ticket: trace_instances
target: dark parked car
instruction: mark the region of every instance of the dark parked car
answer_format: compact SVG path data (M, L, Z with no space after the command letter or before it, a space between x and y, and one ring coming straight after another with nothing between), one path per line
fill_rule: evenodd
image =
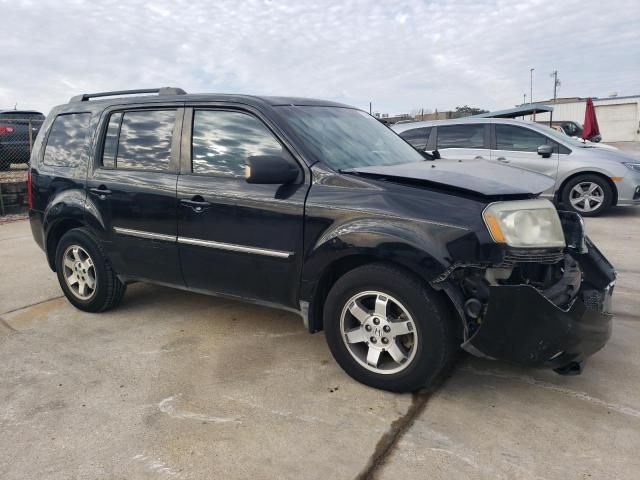
M28 163L31 154L30 145L30 138L34 141L45 118L43 114L35 111L17 110L0 110L0 170L8 170L12 164Z
M614 269L584 234L580 216L562 212L537 195L554 184L552 178L488 162L433 162L365 112L343 105L318 100L230 95L187 95L179 89L129 91L156 95L109 99L107 94L84 94L52 110L37 141L30 169L31 228L70 303L83 310L98 313L119 304L130 281L146 281L204 293L228 296L297 311L310 333L324 330L331 352L347 373L367 385L395 391L413 390L434 383L452 363L459 346L475 355L577 373L583 359L600 349L610 336Z

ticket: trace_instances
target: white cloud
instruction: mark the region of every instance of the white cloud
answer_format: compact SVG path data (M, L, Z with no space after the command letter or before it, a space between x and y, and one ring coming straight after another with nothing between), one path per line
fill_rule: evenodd
M604 6L598 1L573 0L555 1L530 0L438 1L289 1L181 0L145 2L107 0L87 2L0 0L3 29L0 57L0 109L17 105L45 110L80 92L170 85L201 92L228 92L307 96L332 99L364 107L373 100L374 109L393 113L417 108L446 109L465 104L491 108L505 108L520 102L529 89L529 68L535 66L534 99L548 98L552 93L551 71L558 68L562 80L561 95L604 96L614 91L624 94L640 94L637 80L640 73L640 4L635 0L611 0Z

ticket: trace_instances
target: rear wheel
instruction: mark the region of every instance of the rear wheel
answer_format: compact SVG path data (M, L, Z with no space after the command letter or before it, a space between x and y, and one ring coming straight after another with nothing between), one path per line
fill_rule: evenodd
M330 291L325 304L324 325L327 342L336 360L349 375L366 385L392 391L412 391L432 385L451 365L456 350L453 323L449 311L435 292L408 273L387 264L371 264L352 270L339 279Z
M605 179L597 175L580 175L570 180L566 185L562 193L562 198L564 206L586 217L599 215L609 208L613 202L613 193L610 185Z
M57 246L55 260L58 279L65 296L73 305L82 310L90 312L100 312L114 307L121 302L127 286L119 280L97 242L93 238L86 229L79 228L71 230L63 235Z

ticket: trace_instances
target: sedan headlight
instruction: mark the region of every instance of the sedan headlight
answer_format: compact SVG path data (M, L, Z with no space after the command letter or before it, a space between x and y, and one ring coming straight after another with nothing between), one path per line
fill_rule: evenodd
M550 201L543 199L534 199L532 200L507 201L490 204L483 212L484 221L494 241L498 243L504 243L513 247L532 248L564 247L566 242L558 214L555 207Z
M640 163L624 163L625 166L634 171L640 173Z

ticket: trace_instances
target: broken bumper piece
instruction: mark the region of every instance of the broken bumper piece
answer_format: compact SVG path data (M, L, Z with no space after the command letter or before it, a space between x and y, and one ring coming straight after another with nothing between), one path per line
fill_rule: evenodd
M552 368L560 368L575 362L580 362L603 347L611 336L611 315L610 310L612 287L600 292L593 290L579 292L569 308L564 310L553 304L532 286L522 285L518 286L492 286L486 315L481 325L474 334L462 347L476 355L513 362L529 366L542 366Z
M602 348L611 336L612 320L612 297L616 273L612 266L593 244L586 238L584 253L572 252L572 257L579 262L582 278L580 289L570 303L564 307L557 306L539 290L530 285L494 285L490 287L486 311L481 323L462 347L473 355L511 362L527 366L552 368L563 374L575 374L580 372L582 361Z

